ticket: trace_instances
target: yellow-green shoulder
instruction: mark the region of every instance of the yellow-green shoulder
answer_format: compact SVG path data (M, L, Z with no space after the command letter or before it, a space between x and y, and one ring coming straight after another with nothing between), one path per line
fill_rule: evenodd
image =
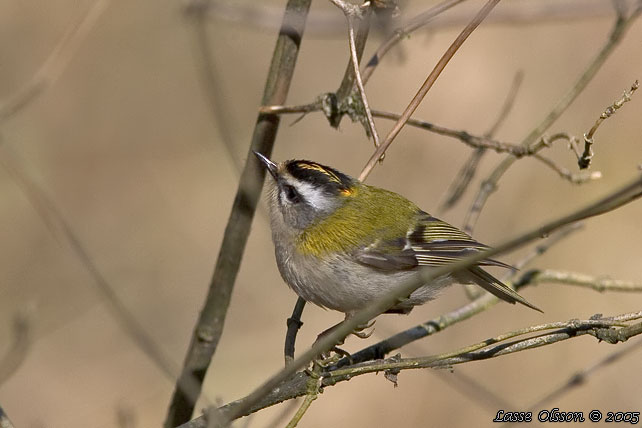
M347 252L360 247L367 246L379 240L383 241L405 237L420 211L417 206L403 196L387 190L363 184L357 184L350 192L340 196L345 199L344 203L331 214L311 225L300 235L296 244L298 249L301 253L319 256L340 252Z

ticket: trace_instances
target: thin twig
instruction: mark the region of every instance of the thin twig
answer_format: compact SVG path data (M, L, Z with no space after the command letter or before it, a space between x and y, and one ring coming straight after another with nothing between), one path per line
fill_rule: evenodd
M584 150L578 161L578 165L580 169L585 169L589 167L594 154L592 150L592 146L594 142L593 138L595 133L603 121L607 119L616 113L618 109L622 107L626 102L630 101L633 94L639 87L639 83L637 79L631 87L627 94L626 90L621 98L605 109L605 110L596 121L588 133L584 134L584 144L585 142Z
M539 146L532 148L526 147L516 144L508 143L481 136L475 135L463 130L457 130L439 125L419 119L411 118L407 122L408 125L432 132L439 135L457 139L471 147L476 148L487 148L500 153L509 153L518 157L532 155L534 149L539 150ZM320 99L308 104L298 105L266 105L259 107L258 112L264 114L286 114L307 113L318 110L324 99ZM402 116L401 114L380 110L373 109L371 114L375 117L398 121Z
M388 38L381 44L368 62L362 74L364 84L367 83L375 69L389 50L411 33L420 28L430 23L433 19L449 9L466 0L445 0L412 18L408 23L388 36Z
M632 292L637 293L642 292L642 283L638 282L619 280L606 277L598 277L576 272L561 271L555 270L546 269L542 270L534 270L524 273L518 282L521 286L529 284L536 285L544 283L553 283L579 286L589 288L601 292L609 291L614 292Z
M222 243L206 299L193 333L179 381L185 378L196 378L200 388L221 336L232 292L249 233L251 224L262 188L265 172L254 158L252 150L270 156L280 121L277 116L259 114L248 153ZM286 6L282 26L275 48L263 96L262 104L281 104L285 102L295 65L311 0L289 0ZM185 395L180 388L176 388L173 396L164 427L171 428L190 420L196 400Z
M351 47L348 63L340 85L334 94L334 104L336 108L332 110L326 108L322 108L332 127L338 128L345 112L349 112L353 109L350 105L351 96L355 85L355 80L357 75L354 71L354 64L352 50L356 51L357 63L360 64L369 34L371 23L372 8L368 7L363 10L361 19L359 19L359 26L354 39L354 49ZM323 106L318 103L317 109ZM366 128L369 126L365 123Z
M524 76L523 70L518 70L514 76L509 90L496 120L486 133L483 135L488 138L489 138L494 136L504 123L513 107L523 80Z
M613 26L605 43L596 56L589 64L574 84L545 117L524 139L521 144L525 146L531 146L562 114L585 88L597 73L610 55L623 38L627 30L642 11L639 6L627 17L622 15L620 10L616 9L617 15ZM482 210L491 194L496 191L498 181L517 159L513 157L506 157L482 183L466 217L464 229L467 233L471 234Z
M602 173L599 171L579 171L578 173L574 173L567 169L558 165L552 160L549 158L539 154L534 154L533 158L539 161L557 173L562 178L573 184L582 184L602 178Z
M365 364L356 364L345 368L328 370L323 373L322 386L328 387L364 374L389 370L396 371L421 368L448 367L452 365L493 358L543 346L589 334L600 338L608 332L622 340L642 334L642 323L627 324L642 318L642 311L601 318L596 317L586 320L575 320L537 325L503 334L455 351L433 356L401 359L397 357L369 362ZM256 406L239 413L238 409L246 399L229 403L220 409L225 416L236 415L242 416L288 399L306 395L311 377L307 372L301 372L292 377L277 389L273 390ZM179 428L199 428L203 426L203 418L199 417ZM516 339L506 343L501 343L511 339Z
M580 222L569 224L569 225L558 230L546 239L534 246L532 250L518 261L511 265L516 269L508 274L507 279L516 276L518 272L529 264L538 257L539 257L563 240L569 237L573 233L580 231L584 227L584 223ZM515 284L516 288L522 285Z
M297 406L297 400L290 400L285 404L283 405L281 411L269 422L264 426L267 428L281 428L284 424L287 417Z
M445 367L468 362L493 358L547 345L571 338L586 334L594 335L599 338L603 334L603 330L611 331L623 341L642 333L639 327L642 323L623 326L607 319L601 320L573 320L566 322L551 323L530 327L501 335L449 353L426 357L377 361L365 364L352 366L324 374L327 383L331 384L345 377L352 378L359 375L387 370L399 370L436 367ZM523 335L527 335L546 330L556 330L554 332L518 339L508 343L496 344L503 341ZM626 314L629 320L636 320L642 317L642 312ZM624 334L618 333L625 330Z
M410 118L407 122L408 125L432 132L441 135L457 139L473 148L484 148L491 149L499 153L509 153L518 157L529 155L529 148L520 145L503 142L489 138L475 135L463 130L456 130L428 122L420 119ZM378 110L372 110L374 116L392 120L400 120L403 116L400 114Z
M488 136L477 136L462 130L455 130L437 125L422 120L410 118L407 124L445 136L455 138L476 149L465 169L469 172L475 169L469 166L471 162L478 162L484 149L491 149L498 153L508 153L517 158L531 156L553 170L563 178L574 184L581 184L601 178L601 173L597 171L593 172L582 172L574 174L550 160L537 153L545 147L550 147L554 142L562 140L572 142L575 138L565 133L559 133L549 137L543 136L536 142L528 146L507 143L492 139ZM398 119L400 115L388 112L373 110L373 115L384 118L393 119ZM478 211L472 210L467 214L470 216ZM287 107L281 110L287 112ZM464 222L468 224L468 220Z
M486 350L490 356L494 352L488 352L487 348L492 347L499 350L504 347L496 347L495 345L518 337L553 330L567 329L574 331L590 330L616 327L625 328L630 326L625 321L633 321L642 318L642 311L628 314L624 314L625 319L595 319L581 320L575 319L563 322L556 322L541 324L511 331L456 350L435 356L406 359L406 361L424 361L432 363L437 361L463 357L470 361L476 358L467 359L477 351ZM337 369L325 374L334 377L338 377L350 374L355 375L364 372L378 371L372 369L379 364L375 361L374 363L366 364L357 364L344 368ZM387 366L386 369L395 368L401 368L401 366ZM509 342L509 346L513 346L517 342ZM538 335L534 337L541 337L544 335ZM530 336L527 340L533 339ZM403 368L409 368L408 365Z
M79 23L69 27L41 67L25 85L7 99L0 102L0 123L20 111L52 85L59 77L67 66L83 41L87 36L109 4L109 0L96 0L91 6Z
M475 175L478 166L484 154L486 149L482 148L478 148L471 153L468 160L463 166L447 190L445 202L440 207L438 211L442 212L453 207L461 198ZM493 138L496 133L501 127L508 116L514 104L519 89L523 80L524 73L520 70L515 74L510 88L498 115L495 121L484 135L485 139ZM484 292L481 288L473 284L464 284L464 289L469 299L472 300Z
M298 297L294 308L291 317L287 319L287 328L284 349L284 353L285 365L287 365L294 360L296 338L299 330L303 324L301 318L306 302L302 297Z
M323 380L318 371L315 370L311 375L308 381L307 391L304 400L299 408L295 414L285 428L295 428L298 424L303 416L309 408L313 401L317 399Z
M360 8L349 3L339 0L329 0L342 10L346 18L348 27L348 33L349 47L351 59L352 69L358 90L366 117L366 122L369 132L373 139L376 148L378 148L380 144L379 136L377 132L367 98L359 67L359 53L355 41L354 19L359 19L362 13Z
M497 4L501 0L489 0L484 6L464 29L450 46L441 58L404 111L401 117L395 124L388 134L386 138L376 150L369 160L359 176L359 181L364 181L370 173L376 164L394 140L435 82L450 60L468 37L481 23Z
M444 202L439 207L438 212L442 213L456 205L463 195L474 177L478 166L486 150L483 148L476 148L470 155L468 159L464 164L447 190ZM501 127L508 116L513 106L523 79L524 74L521 70L516 72L501 109L495 122L484 135L484 139L491 139Z
M528 8L520 2L509 2L486 20L489 25L530 26L557 22L566 23L570 21L579 22L607 17L612 9L606 0L567 0L563 2L556 0L539 0L528 4ZM233 0L223 1L206 1L209 18L218 22L226 21L253 31L273 31L279 29L282 10L272 3ZM339 38L344 29L344 22L333 13L317 9L306 25L306 33L312 38ZM472 1L469 7L461 7L432 21L432 29L448 29L465 25L469 20L471 11L476 7ZM400 25L400 33L409 34L408 27L417 19L413 16ZM195 3L200 4L204 0L187 0L188 7Z

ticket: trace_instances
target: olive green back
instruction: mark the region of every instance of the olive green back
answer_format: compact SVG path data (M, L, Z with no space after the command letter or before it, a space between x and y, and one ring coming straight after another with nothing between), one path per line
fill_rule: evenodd
M405 198L393 192L363 184L359 184L352 188L350 193L342 196L346 202L332 214L316 222L307 228L299 237L297 241L297 248L301 253L319 256L330 253L347 252L357 248L367 246L379 240L383 241L405 237L414 220L421 211L411 202Z

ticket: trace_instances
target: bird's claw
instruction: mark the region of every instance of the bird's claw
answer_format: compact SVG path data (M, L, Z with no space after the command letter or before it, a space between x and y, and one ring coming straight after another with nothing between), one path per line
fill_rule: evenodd
M377 320L371 320L370 322L364 325L357 326L353 332L351 334L359 338L364 339L368 338L373 334L374 330L374 328L367 332L362 331L365 330L369 329L373 327L376 321Z
M351 362L351 354L348 352L336 346L325 352L320 354L318 358L313 361L314 364L320 366L321 368L325 368L334 364L344 357L349 359Z

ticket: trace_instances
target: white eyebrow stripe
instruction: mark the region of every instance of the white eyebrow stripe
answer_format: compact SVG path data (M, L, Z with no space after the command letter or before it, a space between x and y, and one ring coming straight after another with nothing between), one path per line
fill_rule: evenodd
M305 200L308 203L318 210L323 211L331 207L332 203L333 203L328 195L325 194L322 190L317 187L305 182L299 181L294 182L289 182L289 184L293 185Z

